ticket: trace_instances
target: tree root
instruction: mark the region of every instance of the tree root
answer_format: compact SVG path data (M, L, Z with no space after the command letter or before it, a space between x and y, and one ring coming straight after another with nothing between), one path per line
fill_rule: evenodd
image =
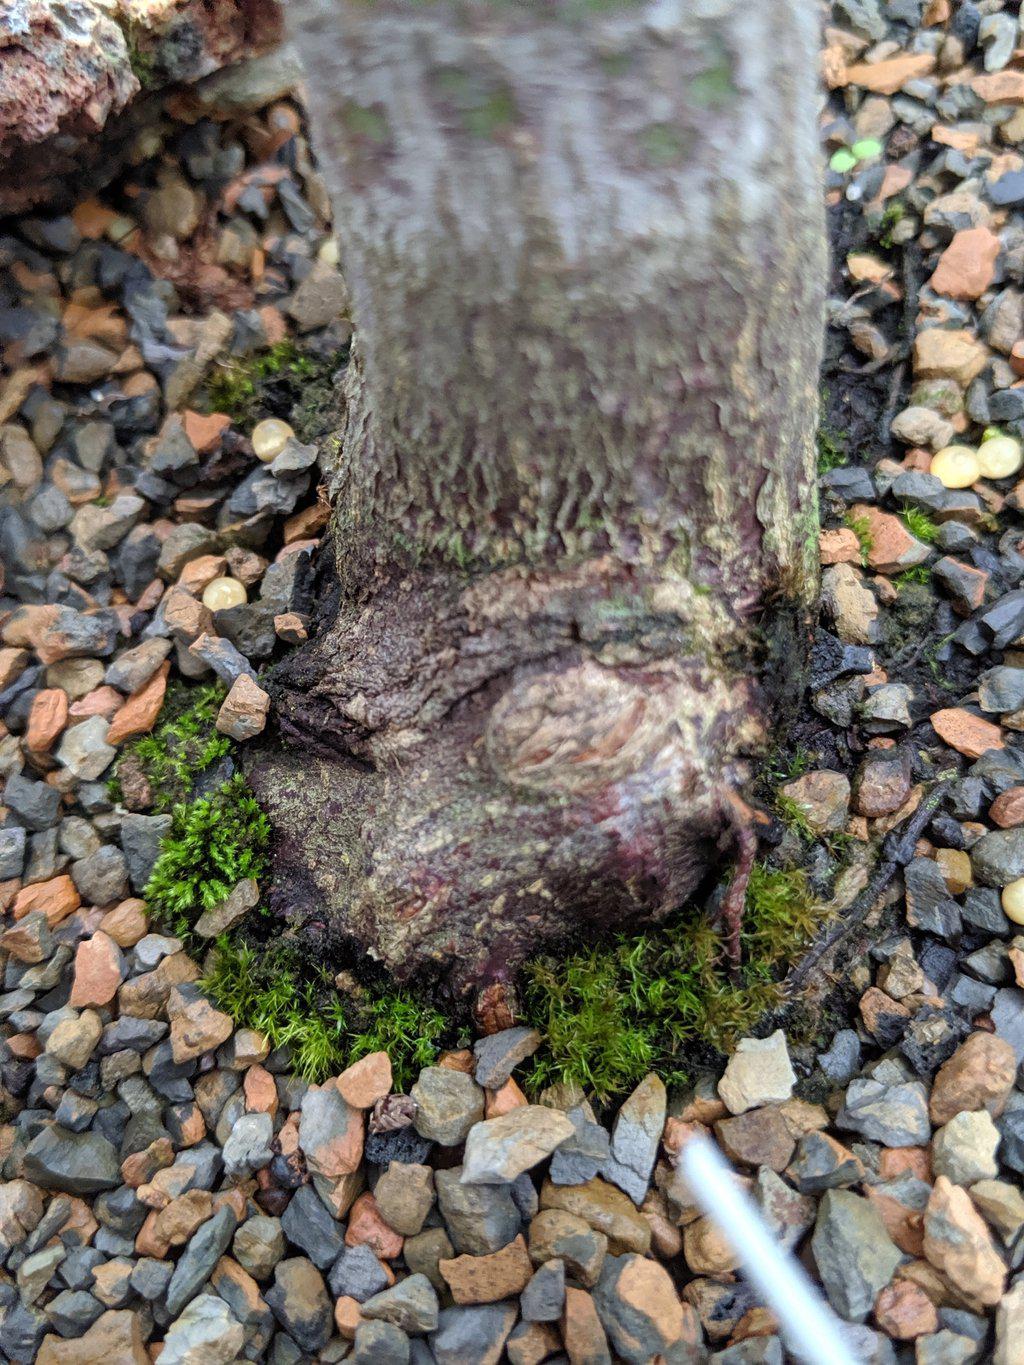
M736 849L737 860L731 881L723 899L719 914L725 930L724 945L731 980L738 979L742 960L741 933L747 891L757 851L758 840L755 826L767 824L769 819L764 813L750 806L731 789L725 788L722 793L721 809Z

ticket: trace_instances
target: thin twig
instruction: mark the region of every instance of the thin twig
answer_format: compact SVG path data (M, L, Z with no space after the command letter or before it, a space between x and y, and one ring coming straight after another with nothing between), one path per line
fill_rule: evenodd
M811 971L837 946L851 935L870 913L898 870L911 861L920 834L952 790L953 778L944 776L924 797L902 831L894 830L883 841L880 861L868 886L854 902L845 917L802 960L793 970L784 983L787 993L795 992L804 985Z

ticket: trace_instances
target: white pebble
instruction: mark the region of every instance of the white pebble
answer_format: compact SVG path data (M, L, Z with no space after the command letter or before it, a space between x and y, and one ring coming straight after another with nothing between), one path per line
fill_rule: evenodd
M317 256L320 261L335 268L339 263L340 256L336 238L331 236L323 241L317 251Z
M977 453L970 447L962 445L952 445L943 448L933 456L929 470L948 489L959 489L971 486L981 477L981 469Z
M1024 463L1024 455L1020 441L1011 436L1001 435L983 441L977 453L978 461L982 475L987 478L1000 479L1008 477L1016 473Z
M290 439L294 438L294 432L290 425L280 419L268 418L259 422L253 430L251 437L254 452L259 460L266 463L273 461L281 452Z
M1001 899L1002 907L1007 917L1014 923L1024 925L1024 876L1008 884L1001 892Z
M202 595L202 603L209 611L219 611L245 604L247 600L247 594L244 585L237 579L225 576L214 579L207 586Z

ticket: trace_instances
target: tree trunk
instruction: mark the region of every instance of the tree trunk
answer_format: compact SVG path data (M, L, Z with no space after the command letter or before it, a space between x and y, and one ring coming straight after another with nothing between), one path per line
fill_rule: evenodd
M725 851L750 849L736 797L799 675L815 578L817 524L812 460L822 319L824 236L816 141L816 7L811 0L536 0L293 0L287 9L303 64L313 132L333 200L356 332L340 451L330 477L337 586L314 639L277 671L275 698L284 745L264 749L252 776L276 824L279 899L300 915L329 913L356 945L403 978L429 969L458 989L504 982L518 960L556 939L658 919L685 900Z

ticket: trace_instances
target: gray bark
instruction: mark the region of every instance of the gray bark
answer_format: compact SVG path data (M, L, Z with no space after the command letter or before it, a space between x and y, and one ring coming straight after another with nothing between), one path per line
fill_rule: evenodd
M294 0L290 7L317 145L333 199L356 332L339 456L330 480L341 600L335 617L282 673L276 700L293 749L266 759L258 780L276 819L286 877L300 900L324 897L358 943L405 975L431 961L460 985L499 978L512 960L585 920L608 926L664 914L693 888L735 821L736 792L773 716L761 675L813 596L817 522L811 462L821 333L824 239L815 132L816 7L809 0L505 3L501 0Z

